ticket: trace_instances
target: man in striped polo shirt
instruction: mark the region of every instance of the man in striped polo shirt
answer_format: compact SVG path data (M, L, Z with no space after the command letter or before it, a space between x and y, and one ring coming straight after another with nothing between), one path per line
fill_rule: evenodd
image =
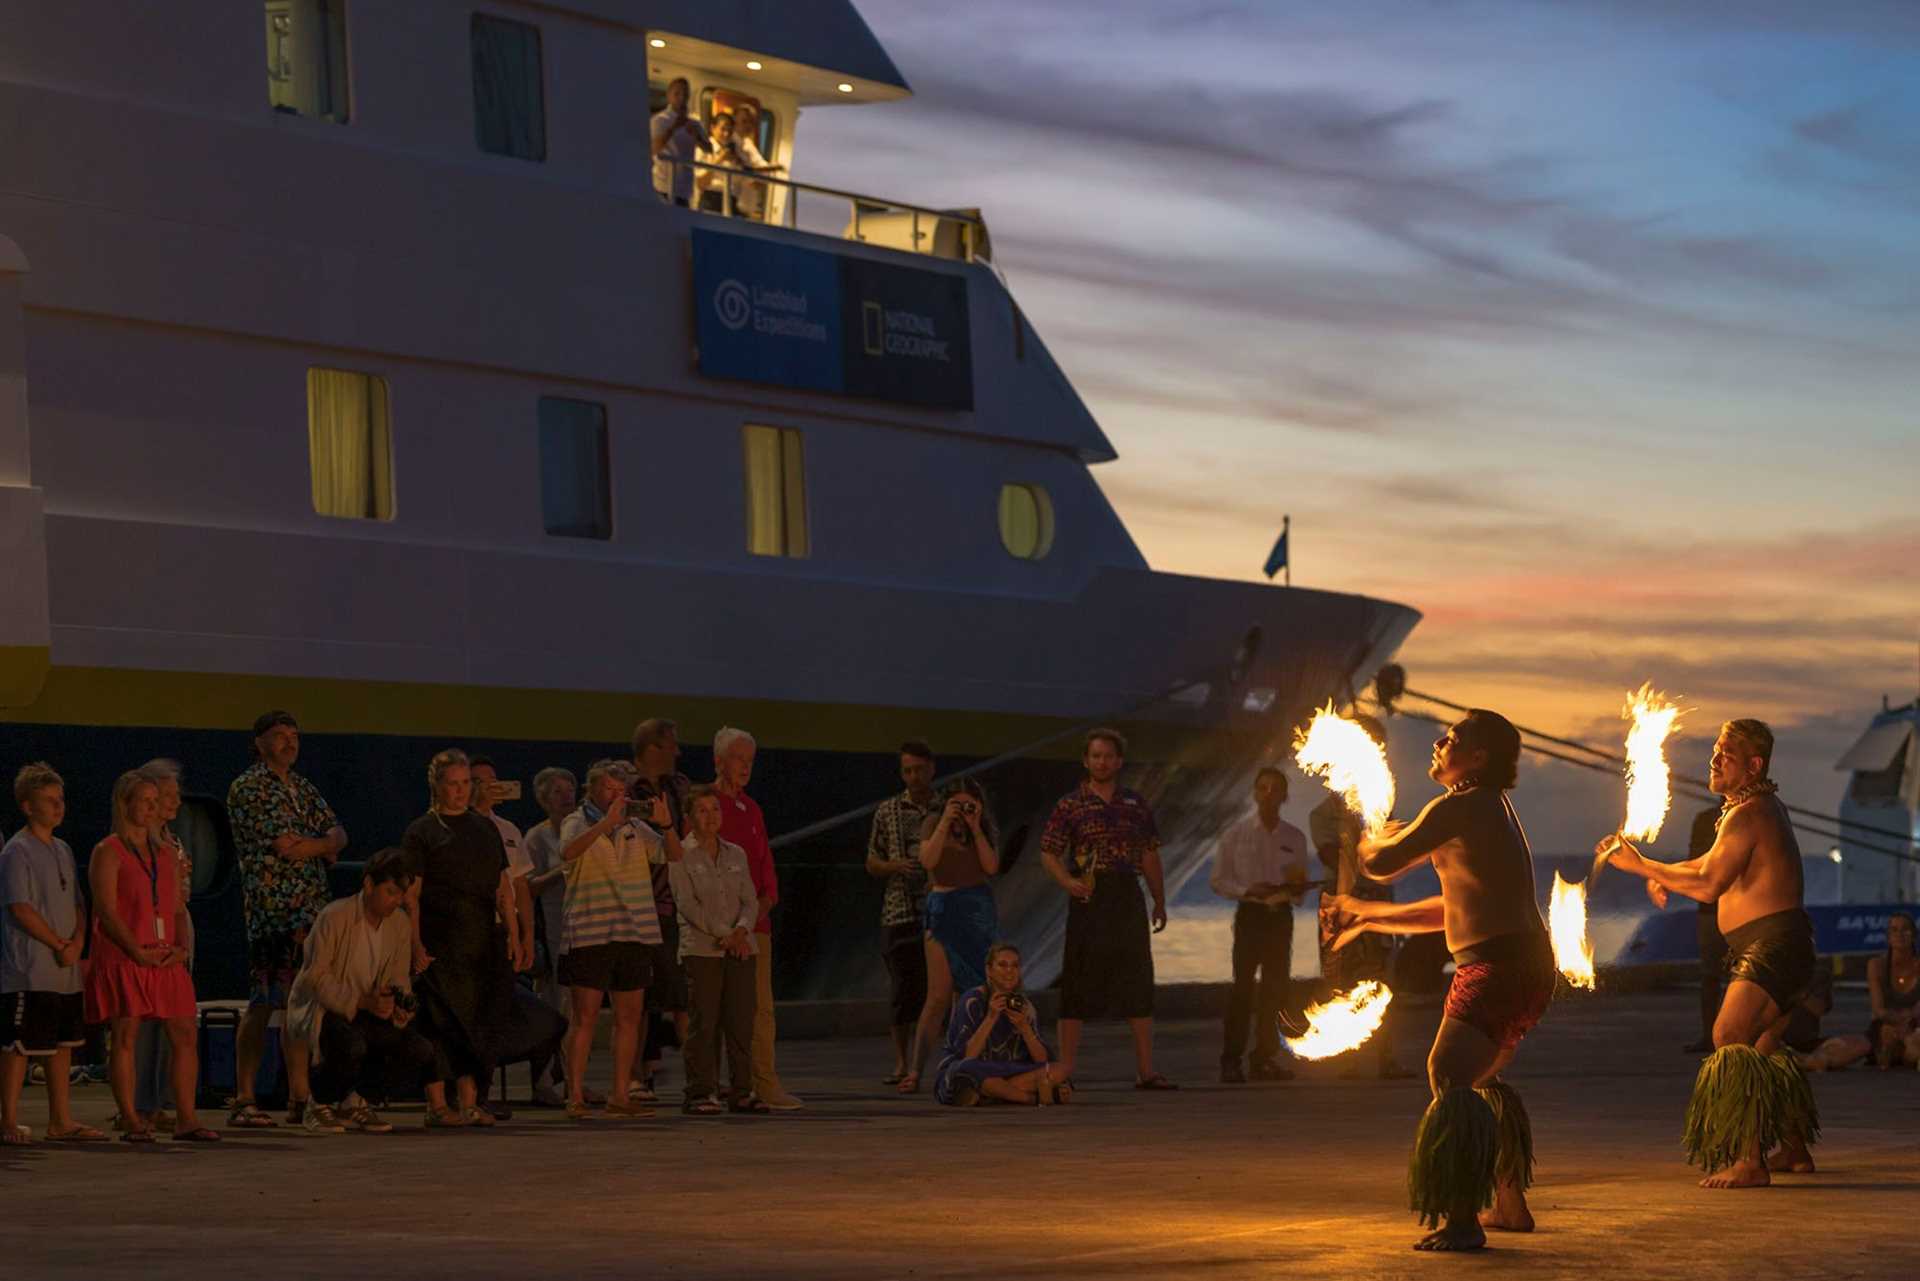
M652 1116L655 1109L629 1100L647 987L652 979L652 948L663 941L652 891L652 864L680 860L683 851L663 797L654 797L647 815L628 815L626 796L636 776L624 762L601 760L587 772L587 802L561 824L560 843L566 878L560 981L569 987L572 1017L567 1039L568 1117L580 1121L591 1115L582 1094L586 1065L604 993L611 993L613 1012L613 1082L605 1112L618 1117Z

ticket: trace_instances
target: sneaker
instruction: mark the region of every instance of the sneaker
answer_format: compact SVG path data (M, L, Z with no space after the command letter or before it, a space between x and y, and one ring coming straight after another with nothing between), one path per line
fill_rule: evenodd
M1238 1059L1231 1061L1222 1061L1220 1075L1221 1084L1243 1084L1247 1082L1247 1075L1243 1065Z
M776 1111L794 1111L803 1109L805 1105L801 1099L787 1091L782 1090L776 1093L761 1096L767 1107Z
M297 1120L290 1108L289 1123L302 1125L306 1132L320 1134L341 1134L346 1132L348 1126L338 1118L330 1106L316 1102L304 1102L295 1105L300 1114Z
M374 1134L387 1134L392 1132L394 1128L392 1124L384 1120L371 1108L363 1104L351 1109L347 1114L345 1123L347 1128L361 1133Z

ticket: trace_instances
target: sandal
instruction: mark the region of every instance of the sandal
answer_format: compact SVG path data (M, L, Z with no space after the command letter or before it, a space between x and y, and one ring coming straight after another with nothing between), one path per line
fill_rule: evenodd
M120 1141L136 1144L151 1144L156 1142L156 1137L152 1129L141 1128L137 1129L129 1129L122 1132L120 1136Z
M725 1110L717 1098L711 1096L684 1104L682 1109L684 1114L709 1116L722 1114Z
M230 1127L248 1129L276 1128L278 1123L251 1100L235 1103L229 1114L228 1123Z
M568 1120L579 1122L589 1121L593 1119L593 1111L586 1103L569 1101L565 1105L565 1115Z
M910 1071L899 1079L896 1087L898 1092L904 1095L918 1093L920 1088L920 1073Z
M451 1107L434 1108L428 1107L424 1123L426 1128L464 1128L469 1124L458 1111Z
M10 1127L0 1131L0 1146L33 1146L37 1143L32 1137L30 1131L25 1126L19 1127Z
M609 1101L604 1110L607 1116L631 1119L650 1118L657 1115L657 1109L644 1103L634 1102L621 1103L616 1101Z
M81 1124L76 1124L72 1128L62 1131L47 1130L44 1138L50 1142L99 1142L108 1140L108 1135L96 1128Z
M1147 1077L1136 1080L1133 1087L1137 1090L1160 1091L1179 1089L1178 1085L1170 1081L1162 1073L1156 1072Z
M1054 1104L1059 1105L1071 1104L1076 1088L1072 1078L1069 1077L1054 1084Z
M493 1128L498 1122L491 1112L483 1107L466 1108L462 1114L464 1124L470 1127L479 1128Z
M200 1126L186 1131L176 1130L171 1139L176 1143L216 1143L223 1140L220 1133L208 1127Z
M770 1114L771 1110L770 1106L756 1094L751 1094L735 1099L730 1105L730 1110L735 1113L762 1114Z

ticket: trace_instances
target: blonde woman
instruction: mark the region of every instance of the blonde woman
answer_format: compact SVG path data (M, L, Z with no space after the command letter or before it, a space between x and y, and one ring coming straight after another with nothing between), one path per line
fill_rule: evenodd
M153 1141L153 1130L134 1105L134 1054L142 1022L164 1022L173 1057L172 1081L179 1107L174 1136L175 1142L216 1142L221 1135L200 1125L193 1105L198 1071L195 1038L196 1001L182 941L186 907L178 860L152 836L159 823L159 788L138 770L121 775L113 790L114 833L94 848L88 869L95 909L91 967L84 986L88 1021L109 1023L111 1035L109 1078L122 1117L130 1119L122 1139L137 1143Z

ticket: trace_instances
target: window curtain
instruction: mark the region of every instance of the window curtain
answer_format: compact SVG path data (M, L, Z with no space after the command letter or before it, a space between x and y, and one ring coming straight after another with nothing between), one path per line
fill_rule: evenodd
M785 554L791 557L806 557L809 553L807 510L801 432L783 428L779 433L783 471L783 509L785 540Z
M541 38L538 27L487 15L475 14L471 29L476 141L484 152L543 162L546 156Z
M361 373L324 369L308 370L309 441L314 511L327 516L388 520L393 516L391 442L385 380Z
M779 556L785 553L781 432L772 427L748 426L744 429L748 550L753 555Z
M545 530L550 535L606 539L611 537L608 449L605 407L597 403L561 398L542 398L539 405L542 498Z

